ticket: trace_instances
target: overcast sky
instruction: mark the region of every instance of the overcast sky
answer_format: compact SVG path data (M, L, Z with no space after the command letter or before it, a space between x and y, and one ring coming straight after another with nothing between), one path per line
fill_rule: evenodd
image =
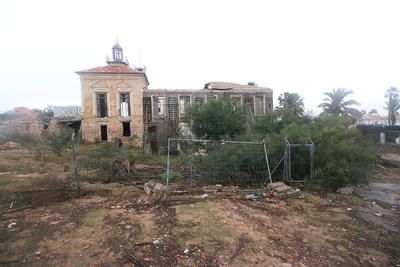
M241 83L255 81L258 85L273 88L275 100L283 91L296 92L304 97L306 109L316 112L325 92L338 87L348 88L356 93L351 97L361 103L360 108L368 110L373 108L383 111L385 90L391 86L400 87L400 1L369 1L365 0L327 1L320 0L232 1L187 1L144 0L138 1L82 1L0 0L0 111L5 111L17 106L42 108L48 105L80 105L80 81L75 71L105 65L106 56L111 53L111 48L117 38L132 66L139 65L139 50L141 50L142 65L146 65L151 88L190 89L200 89L209 81L227 81Z

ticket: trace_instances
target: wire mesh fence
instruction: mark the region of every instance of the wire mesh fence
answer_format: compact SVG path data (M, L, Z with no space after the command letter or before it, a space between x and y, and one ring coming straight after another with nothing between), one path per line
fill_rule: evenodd
M254 186L260 185L270 180L270 172L266 147L264 142L217 141L213 140L189 139L176 139L170 138L168 144L168 153L166 179L167 183L175 179L180 178L188 186L211 184Z

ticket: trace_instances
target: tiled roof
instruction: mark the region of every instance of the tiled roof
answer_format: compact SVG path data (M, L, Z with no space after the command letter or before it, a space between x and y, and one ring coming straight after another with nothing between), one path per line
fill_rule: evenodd
M124 74L129 73L141 73L141 72L135 69L123 64L110 64L106 66L97 67L90 69L76 72L79 73L120 73Z

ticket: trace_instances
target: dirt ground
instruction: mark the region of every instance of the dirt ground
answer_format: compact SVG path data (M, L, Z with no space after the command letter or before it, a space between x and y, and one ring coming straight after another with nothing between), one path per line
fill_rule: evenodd
M68 158L54 158L43 161L36 161L31 153L22 150L0 152L0 198L1 202L0 249L0 265L7 266L400 266L400 167L400 148L388 146L381 151L382 157L393 164L377 166L370 184L356 186L354 195L330 194L324 196L303 192L284 198L245 200L245 193L210 193L207 199L198 198L202 193L177 196L148 196L139 187L115 183L83 183L81 195L59 188L68 181ZM11 199L16 201L10 210Z

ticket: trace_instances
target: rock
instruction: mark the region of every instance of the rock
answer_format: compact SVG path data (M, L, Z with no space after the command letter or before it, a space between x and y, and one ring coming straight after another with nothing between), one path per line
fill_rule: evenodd
M153 194L152 193L154 188L156 184L155 182L151 181L150 181L144 184L144 190L147 195Z
M354 189L352 187L348 186L340 188L337 191L337 193L340 193L346 195L350 195L354 193Z
M157 239L152 242L154 243L152 244L157 245L161 243L160 240Z
M21 149L21 145L19 143L11 142L6 142L6 143L0 146L0 150L8 150Z
M158 191L162 190L163 185L160 183L156 183L153 189L153 191Z

